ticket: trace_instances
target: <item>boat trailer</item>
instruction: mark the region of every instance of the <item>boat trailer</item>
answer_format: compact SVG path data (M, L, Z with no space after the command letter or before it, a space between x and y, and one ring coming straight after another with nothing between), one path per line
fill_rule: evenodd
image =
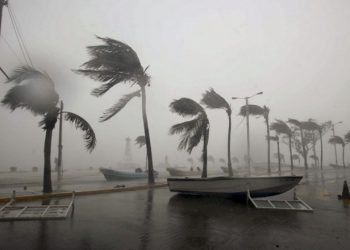
M298 211L309 212L313 212L313 209L306 203L298 197L297 197L295 189L294 190L293 199L291 200L275 200L269 199L253 198L251 197L249 189L247 191L247 202L249 201L253 204L255 208L260 209L284 210Z
M0 221L26 220L49 220L66 219L69 213L73 214L74 210L74 206L75 192L72 193L72 198L71 202L67 205L38 205L22 206L18 206L14 205L16 201L15 191L14 190L11 200L6 204L0 208Z

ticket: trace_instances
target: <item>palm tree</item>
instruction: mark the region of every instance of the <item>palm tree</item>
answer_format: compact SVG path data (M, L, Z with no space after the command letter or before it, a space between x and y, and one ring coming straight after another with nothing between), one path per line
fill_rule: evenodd
M146 141L145 136L138 136L135 140L135 144L139 146L139 148L144 147L142 146L146 145ZM146 169L148 169L147 160L147 152L146 155L146 164L145 162Z
M204 104L207 108L212 109L222 109L226 111L228 118L229 125L228 126L228 130L227 151L227 163L229 176L233 176L233 172L231 160L231 119L232 111L230 105L222 96L218 94L211 88L210 90L205 92L202 97L201 103Z
M256 116L263 116L265 121L267 131L266 135L267 141L267 153L268 169L268 173L271 173L271 166L270 161L271 163L270 154L270 135L269 116L270 110L267 106L261 107L257 105L250 104L248 105L249 115ZM246 111L247 105L245 105L241 107L239 115L245 117L247 113Z
M170 105L170 110L182 116L187 117L194 117L193 119L185 122L173 125L170 129L170 134L182 134L178 149L181 150L185 149L188 153L192 152L193 148L199 144L202 139L203 143L202 157L203 163L202 178L207 178L207 148L209 136L209 121L206 113L203 107L199 104L191 99L187 98L181 98L173 101Z
M294 167L293 161L292 146L292 139L293 133L291 129L287 124L287 123L281 120L275 120L277 121L271 124L271 129L275 131L278 135L281 134L283 134L287 136L289 140L289 148L291 167L292 172Z
M304 165L307 170L308 168L307 155L306 146L306 142L305 142L303 122L300 121L295 119L290 119L289 117L288 122L289 123L295 126L300 132L300 137L302 150L302 154L304 161Z
M104 38L96 36L96 37L104 43L101 45L87 47L89 53L92 58L81 66L83 68L75 71L93 79L104 83L99 87L94 89L91 94L99 98L114 86L120 83L127 82L133 85L137 85L140 89L123 96L117 103L107 110L105 112L101 117L101 122L106 121L115 115L125 107L130 100L141 95L142 101L142 114L147 152L148 166L148 181L150 185L154 183L153 163L150 137L146 109L146 86L150 86L149 82L150 78L146 71L148 67L144 69L135 51L131 47L124 43L110 38Z
M342 146L343 152L342 154L343 166L345 169L345 143L343 139L339 136L335 136L337 135L333 136L329 139L329 143L334 145L335 144L340 144Z
M318 165L319 159L317 155L313 154L308 157L314 160L315 167L319 166Z
M28 110L34 114L43 116L43 119L39 122L39 126L45 130L44 157L43 193L47 193L52 192L51 171L51 151L52 133L60 113L64 114L63 118L67 121L72 122L78 128L84 131L85 146L90 153L93 150L96 144L96 139L95 134L89 123L79 116L71 112L61 111L57 106L59 97L54 87L54 83L48 75L28 66L24 66L16 69L7 81L16 84L14 87L10 88L2 100L1 103L13 111L18 108Z
M224 164L226 167L226 162L222 157L221 159L220 157L219 162Z

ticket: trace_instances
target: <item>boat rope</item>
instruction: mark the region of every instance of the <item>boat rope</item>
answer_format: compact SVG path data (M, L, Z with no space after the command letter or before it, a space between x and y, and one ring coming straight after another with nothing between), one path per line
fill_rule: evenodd
M17 21L16 22L16 17L14 12L11 7L9 3L8 5L8 10L11 22L17 38L22 54L27 64L33 66L33 63L30 56L25 44L23 36L19 25Z
M0 39L2 38L7 46L8 46L9 49L20 63L22 64L23 62L15 51L14 49L7 40L4 36L0 35Z

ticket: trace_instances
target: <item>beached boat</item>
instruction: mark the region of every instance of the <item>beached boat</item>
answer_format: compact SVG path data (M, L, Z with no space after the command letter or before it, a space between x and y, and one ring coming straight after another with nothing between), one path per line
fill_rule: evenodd
M140 179L144 179L148 178L148 173L149 172L140 170L133 172L122 171L104 168L100 168L100 170L108 182L109 181L121 180ZM158 176L158 172L154 171L154 177L156 177Z
M190 170L183 170L176 168L167 168L168 173L169 171L170 176L200 176L202 171L200 170L202 169Z
M170 191L186 194L203 195L215 195L229 197L245 197L249 189L251 197L263 197L277 195L285 192L296 186L302 178L302 176L272 176L270 177L222 177L200 178L168 178L167 180Z

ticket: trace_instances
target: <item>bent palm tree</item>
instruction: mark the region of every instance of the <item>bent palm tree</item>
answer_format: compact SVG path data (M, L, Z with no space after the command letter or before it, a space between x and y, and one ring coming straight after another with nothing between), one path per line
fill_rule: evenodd
M226 111L228 118L229 123L228 130L227 151L227 163L229 176L233 176L233 172L231 160L231 118L232 112L231 108L229 104L223 97L218 94L211 88L210 90L205 92L203 95L201 102L203 104L208 108L211 109L222 109Z
M287 136L289 140L289 148L291 167L291 171L293 171L294 167L293 161L292 146L292 139L293 133L291 129L287 124L287 123L281 120L275 120L277 121L271 124L271 129L275 131L278 135L281 134L283 134Z
M51 151L52 133L60 113L64 114L63 118L68 121L73 123L78 128L85 132L84 137L86 149L90 152L93 150L96 144L96 139L94 131L88 123L82 117L70 112L62 111L56 106L58 103L59 97L55 90L53 82L49 76L33 68L26 66L20 67L13 72L8 81L17 85L9 89L2 101L2 104L9 108L12 112L18 108L29 110L35 115L40 115L44 118L39 122L39 126L45 130L44 157L43 193L47 193L52 192L51 171Z
M192 152L193 148L199 144L201 140L203 140L202 161L203 161L202 178L207 178L207 147L209 136L209 121L206 113L203 107L202 107L196 102L191 99L187 98L180 98L182 99L174 100L170 105L170 110L182 116L187 117L194 117L192 120L186 121L182 123L176 124L171 127L169 131L171 135L178 134L182 134L180 142L178 148L180 150L187 150L188 154Z
M146 143L145 136L138 136L135 140L135 145L136 143L139 147L140 148L144 146L145 144L146 146ZM146 155L146 160L145 164L146 170L148 169L147 162L147 152Z
M334 145L335 144L339 144L341 145L343 150L342 154L343 166L345 169L345 143L343 139L339 136L333 136L329 139L329 143Z
M77 73L80 73L98 81L105 82L99 87L94 89L91 93L93 95L99 97L104 94L114 86L124 82L128 82L132 85L136 84L140 89L123 96L116 104L107 110L101 117L101 122L106 121L122 110L130 100L141 95L142 101L142 114L144 127L144 131L147 151L148 167L148 183L154 184L153 163L151 145L146 109L146 86L149 86L150 76L146 73L147 67L144 69L140 62L136 52L128 45L119 41L109 38L96 37L104 43L101 45L87 47L89 53L92 58L81 66L83 69L76 70Z
M304 161L304 165L306 169L308 169L307 154L306 148L306 144L304 135L304 131L303 122L299 121L295 119L288 119L288 123L289 123L295 126L300 132L300 137L302 150L302 154Z

